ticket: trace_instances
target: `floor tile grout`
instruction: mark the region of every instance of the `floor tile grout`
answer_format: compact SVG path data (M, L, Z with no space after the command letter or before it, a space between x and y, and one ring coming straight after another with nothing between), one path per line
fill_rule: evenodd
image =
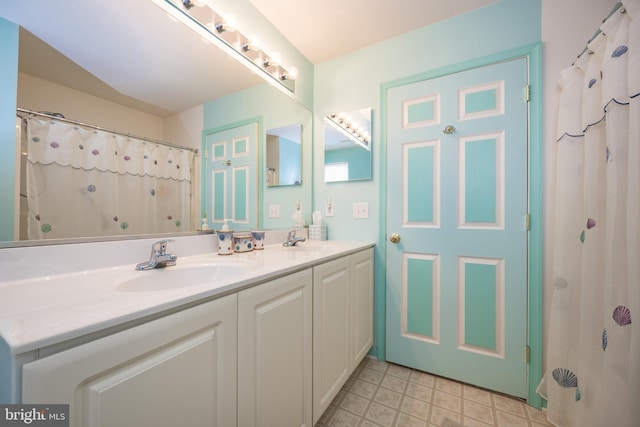
M540 427L552 425L547 420L544 412L528 406L521 400L405 367L366 357L354 371L320 419L315 427L397 427L401 426L420 427L440 427L445 417L469 427L504 426Z

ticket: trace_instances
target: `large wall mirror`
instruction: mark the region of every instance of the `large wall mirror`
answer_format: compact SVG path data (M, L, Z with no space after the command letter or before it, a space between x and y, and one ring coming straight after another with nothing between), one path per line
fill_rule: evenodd
M202 159L202 133L206 126L207 106L213 101L222 106L228 98L232 105L220 107L227 112L234 110L235 117L219 118L228 122L257 117L263 119L258 140L258 185L249 197L257 203L259 214L255 224L263 228L272 225L261 215L271 201L266 188L266 130L304 121L312 114L295 101L269 85L180 23L172 21L163 10L148 0L130 0L126 9L112 0L95 0L90 2L33 0L35 2L3 2L0 6L0 18L20 25L18 107L30 111L59 113L71 122L70 131L90 133L103 130L107 136L128 141L141 139L140 159L153 156L144 150L166 147L162 142L178 145L159 157L166 170L158 173L170 181L191 168L192 188L184 192L195 196L177 196L178 205L159 214L161 226L156 228L145 214L147 208L134 204L137 217L100 208L89 216L98 218L110 232L102 232L96 238L142 234L193 232L200 227L202 211L200 205L201 177L198 173ZM14 238L5 239L1 246L11 246L11 240L26 239L29 216L40 221L30 227L41 231L33 244L47 244L54 223L42 220L40 214L19 208L27 202L25 184L15 195L16 214L21 220L9 225L0 218L5 227L12 227ZM92 182L61 184L50 178L40 178L49 187L61 187L63 197L79 195L84 201L66 201L70 210L83 213L106 186ZM260 91L262 110L245 108L250 104L234 105L235 98L253 88ZM156 200L170 189L165 185L152 185L143 189L140 197ZM275 118L268 109L272 98L277 100L281 112L295 111L289 119L282 113ZM0 171L0 175L27 176L23 158L12 171ZM114 147L125 169L133 163L134 155ZM17 126L26 120L35 122L43 118L23 112L24 119L16 118ZM77 143L83 153L102 152L83 143ZM286 205L300 196L293 193L276 202ZM73 237L96 237L94 234L78 232ZM24 142L26 135L17 133L16 143ZM179 153L189 153L188 159L171 157ZM106 201L107 205L124 205L125 201ZM44 117L45 124L59 120ZM38 19L35 15L47 16L47 20ZM90 125L86 129L74 122ZM31 140L44 138L34 134ZM131 169L131 176L140 173Z
M326 116L324 120L324 178L325 182L335 182L365 180L372 179L371 107L358 110Z

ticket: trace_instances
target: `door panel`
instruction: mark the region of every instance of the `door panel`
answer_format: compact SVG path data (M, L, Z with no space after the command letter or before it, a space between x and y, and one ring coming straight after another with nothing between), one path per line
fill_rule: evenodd
M257 154L258 122L249 124L205 135L207 158L206 163L204 201L204 209L214 228L219 229L225 219L230 219L229 225L233 229L248 229L257 226Z
M388 91L387 142L388 169L387 232L402 235L399 244L387 244L387 360L520 397L526 397L527 232L524 227L528 201L527 164L528 107L523 93L527 83L527 59L521 58L392 88Z

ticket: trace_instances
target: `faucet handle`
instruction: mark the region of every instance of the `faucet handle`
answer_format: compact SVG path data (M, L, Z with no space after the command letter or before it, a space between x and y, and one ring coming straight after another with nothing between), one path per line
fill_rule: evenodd
M152 244L152 254L156 254L163 255L166 253L166 250L168 243L175 241L172 239L165 239L156 242Z

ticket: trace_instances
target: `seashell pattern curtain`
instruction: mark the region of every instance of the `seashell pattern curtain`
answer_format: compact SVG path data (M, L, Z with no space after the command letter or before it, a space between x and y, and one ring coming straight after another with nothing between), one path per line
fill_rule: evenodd
M588 50L569 68L562 71L559 81L561 91L558 115L556 182L553 243L552 283L547 289L553 291L546 357L547 372L537 392L547 399L547 416L557 426L636 426L640 419L640 259L640 17L640 0L626 0L602 25L599 34L588 44Z
M99 130L92 129L53 119L30 116L24 120L26 124L25 136L28 153L26 165L28 218L27 223L27 239L42 239L143 234L188 231L193 229L191 190L193 162L195 156L193 152Z

